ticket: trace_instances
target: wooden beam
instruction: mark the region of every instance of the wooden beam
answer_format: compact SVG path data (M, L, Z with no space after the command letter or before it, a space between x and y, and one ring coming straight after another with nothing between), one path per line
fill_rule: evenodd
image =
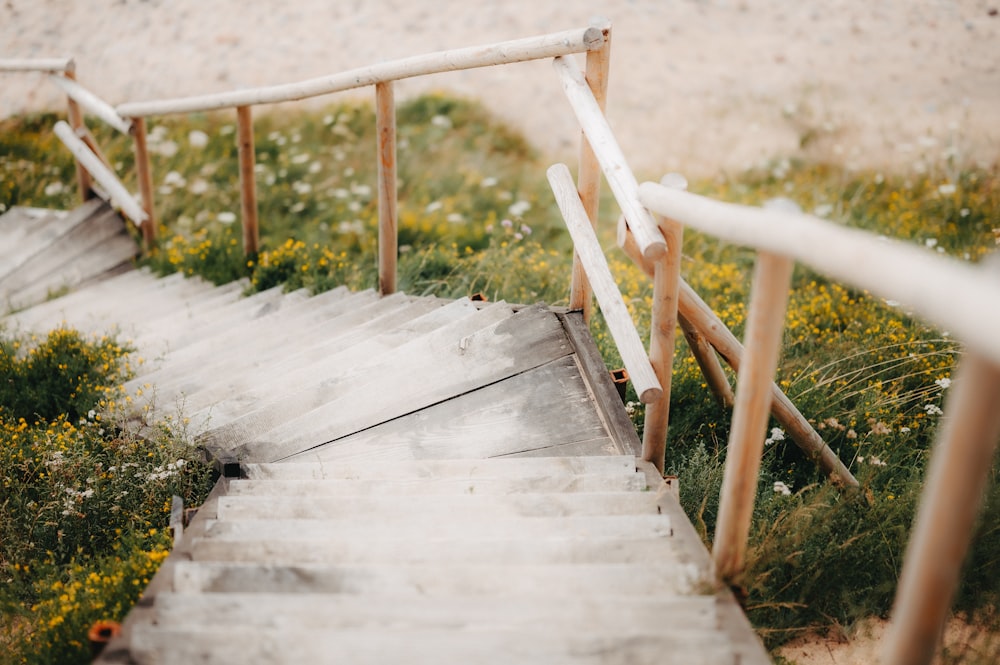
M392 81L436 73L548 58L602 48L604 36L600 30L590 27L479 46L443 51L396 60L294 83L183 98L123 104L116 108L119 114L126 117L150 116L205 111L227 108L292 101Z
M656 220L666 242L667 251L654 265L650 342L650 361L663 389L660 399L647 405L645 413L643 444L643 459L652 463L663 474L669 419L669 406L678 317L678 305L683 227L670 219L660 218ZM681 186L686 187L686 180Z
M713 550L716 572L721 579L731 584L737 581L744 568L746 547L756 494L757 484L772 395L770 390L778 362L789 288L794 262L786 257L760 251L756 262L747 323L744 366L738 375L735 401Z
M237 132L243 231L243 247L245 256L255 256L259 250L258 212L255 179L255 158L252 113L250 106L239 106L237 110Z
M75 71L75 61L71 58L38 58L36 59L0 59L0 71L5 71L12 72L17 71L62 72L70 73Z
M771 385L772 399L772 413L793 440L810 458L815 460L827 475L848 486L857 486L858 482L822 438L777 385ZM680 322L687 325L704 337L735 371L739 373L744 353L743 346L706 303L682 278L680 282L678 305ZM653 267L642 259L633 237L626 227L619 237L619 244L628 256L652 278ZM722 373L718 388L721 394L732 393L723 387L729 384Z
M113 204L120 208L123 214L139 226L146 218L145 212L140 205L120 181L114 173L103 164L97 156L93 154L82 140L78 138L70 126L65 121L58 121L54 127L55 134L70 150L79 163L87 170L97 183L107 190Z
M64 91L68 97L93 114L110 126L125 134L129 134L131 129L131 123L117 114L113 107L76 82L71 74L64 75L50 75L50 80Z
M575 247L592 285L610 332L618 348L640 400L647 404L657 400L662 396L662 386L650 363L625 303L611 273L593 228L583 207L569 171L565 164L555 164L548 169L547 175L558 205L574 242Z
M146 120L140 117L132 120L132 129L137 179L142 200L142 206L147 215L147 219L142 223L142 231L144 250L148 253L155 247L156 239L156 222L155 218L151 167L147 144Z
M611 22L604 18L595 18L591 23L591 27L601 29L605 41L601 48L586 52L586 81L601 112L605 112L606 104L611 42ZM581 140L577 186L582 204L593 227L597 229L601 178L600 165L585 135L581 134ZM569 306L571 310L582 310L585 321L589 322L592 306L591 289L578 256L574 253Z
M376 109L378 200L379 226L378 231L378 252L379 290L382 295L388 295L396 291L398 249L398 239L396 157L396 124L393 82L376 83Z
M95 196L92 190L93 186L93 181L89 173L79 160L75 160L75 170L81 202L85 202ZM79 105L73 97L69 96L67 98L69 124L73 130L75 134L85 129L84 119ZM73 71L67 71L65 75L70 78L74 77Z
M577 66L570 58L563 56L554 59L554 65L572 108L595 155L630 228L635 235L642 254L647 260L656 260L666 251L665 242L650 212L638 202L638 184L628 165L600 107Z
M899 302L928 322L948 331L993 362L1000 364L1000 307L970 307L969 303L1000 303L1000 285L980 267L948 257L920 246L889 239L861 230L848 228L810 216L778 210L768 210L720 202L646 181L639 188L639 198L643 204L684 224L733 242L793 257L826 276L887 299Z
M883 664L888 665L924 665L933 662L951 605L991 471L997 442L1000 435L1000 365L976 353L969 353L962 360L956 372L934 448L913 532L909 541L893 609L892 623L886 639Z

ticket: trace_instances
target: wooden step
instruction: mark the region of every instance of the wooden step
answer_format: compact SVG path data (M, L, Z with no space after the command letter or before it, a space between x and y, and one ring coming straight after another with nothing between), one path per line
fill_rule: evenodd
M257 440L269 431L328 404L344 400L343 404L351 404L344 413L367 414L383 403L388 394L367 397L364 404L356 404L358 392L363 385L375 386L386 379L386 372L393 371L393 378L388 384L398 383L398 377L408 377L412 380L420 380L419 371L413 369L413 365L432 363L426 347L445 344L458 346L464 338L512 317L511 309L505 304L497 303L432 331L396 348L382 356L372 357L367 353L355 354L350 347L320 365L321 369L316 376L306 377L298 375L299 389L276 395L265 403L256 404L253 410L230 421L213 426L199 438L199 443L226 450ZM273 461L301 451L293 441L281 450L268 446L266 451L244 453L241 458L251 462ZM276 433L283 445L295 434ZM406 362L393 370L393 363ZM399 387L411 387L409 383Z
M170 630L148 625L137 626L132 635L134 662L167 665L223 664L260 665L277 663L323 663L435 665L450 663L549 665L633 665L637 663L656 663L660 665L735 665L739 660L717 631L686 631L646 634L630 631L609 635L590 635L585 627L557 631L547 630L544 624L532 631L504 630L405 630L363 629L306 631L289 629L233 628L222 633L212 627L184 630Z
M246 463L241 468L247 479L266 480L370 479L378 480L451 477L473 478L482 477L522 477L527 475L562 474L578 475L589 474L630 475L636 472L636 459L628 455L568 458L563 457L529 459L509 458L487 459L441 459L414 461L397 460L390 463L375 464L352 461L301 463Z
M386 493L404 496L419 494L474 494L564 492L642 491L647 489L647 479L645 473L637 473L621 476L610 476L606 474L588 474L569 476L534 475L512 478L481 477L470 479L458 477L448 478L380 480L359 479L355 480L234 480L229 483L228 492L233 495L243 494L273 496L332 496L381 494Z
M591 391L582 377L574 356L564 356L551 362L388 421L342 437L332 442L290 457L288 461L317 461L325 464L340 460L360 460L384 462L413 459L456 458L487 458L540 451L547 455L614 455L624 453L609 436L604 422L595 408Z
M257 627L267 629L304 630L456 630L517 630L530 632L541 625L553 630L566 630L588 626L588 632L607 635L641 631L653 633L676 633L682 631L713 631L717 629L716 599L711 595L687 596L610 596L597 599L581 598L572 603L553 598L509 598L500 603L481 597L430 598L396 595L366 597L362 599L336 594L215 593L209 594L191 594L164 592L156 595L155 604L157 626L171 629L195 629L209 625L219 628Z
M98 212L106 204L98 199L92 199L69 213L59 214L63 211L49 211L45 214L38 213L36 208L30 212L22 213L18 212L6 213L1 219L7 218L3 227L20 226L18 243L10 245L18 251L7 253L0 276L0 293L11 290L7 283L7 279L25 265L38 260L42 253L85 220Z
M410 533L373 538L364 541L339 536L323 540L275 540L262 533L248 535L246 539L223 539L212 537L193 536L184 546L193 561L280 565L313 564L462 564L517 565L641 564L651 561L686 566L686 574L692 579L707 578L708 569L694 560L670 541L658 536L612 539L601 534L584 538L548 535L528 541L517 537L488 536L477 539L460 537L431 539Z
M173 591L185 593L248 592L259 593L333 593L354 596L383 595L387 594L424 597L489 596L500 602L509 597L565 597L568 602L581 595L591 597L628 595L654 597L666 595L689 594L701 581L689 579L684 568L669 560L664 566L655 561L638 564L507 565L476 564L346 565L325 564L273 565L178 561L173 566Z
M298 417L264 429L256 422L248 434L251 440L240 448L237 455L249 461L276 461L510 377L571 354L573 350L557 317L542 307L530 307L488 327L461 335L457 329L464 324L472 325L474 317L470 317L399 347L383 356L376 365L365 368L361 385L344 386L333 395L323 394L323 402ZM309 404L318 401L314 394Z

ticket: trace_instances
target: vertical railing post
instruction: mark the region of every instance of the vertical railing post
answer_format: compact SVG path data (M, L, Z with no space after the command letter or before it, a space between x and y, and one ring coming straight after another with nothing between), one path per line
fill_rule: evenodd
M772 398L772 386L779 356L790 282L794 262L787 257L759 251L755 267L745 337L745 349L742 365L738 373L734 408L713 550L716 572L723 581L733 585L744 568L747 541L755 498L762 453Z
M885 644L883 665L922 665L931 663L935 655L951 605L990 473L1000 430L1000 366L977 353L969 351L958 366L930 463L914 529L909 541L895 600L891 624Z
M581 142L577 188L583 205L592 224L596 229L599 207L601 170L600 165L586 137L581 132ZM604 35L604 44L600 49L586 52L586 80L602 112L606 109L607 85L610 57L611 33L611 24L606 18L596 18L591 21L591 26L601 29ZM570 298L570 309L583 310L584 321L589 321L592 308L591 289L585 273L578 257L574 253Z
M141 227L144 247L147 254L154 248L156 240L156 222L154 214L154 208L152 178L149 154L148 155L146 124L144 117L137 117L132 119L132 131L137 178L142 204L147 216Z
M90 175L77 159L75 161L75 170L80 194L81 202L85 202L95 196L92 190L93 181ZM78 136L84 127L83 115L78 103L71 97L67 97L68 103L68 121L70 126ZM70 60L63 74L66 78L75 81L75 64Z
M259 250L258 212L255 179L255 160L252 112L250 106L237 106L237 132L243 231L243 247L245 256L255 256Z
M645 413L642 455L643 459L654 464L661 474L664 469L667 432L669 421L669 408L673 361L678 320L678 304L683 226L671 220L656 215L657 222L666 242L667 251L654 265L650 342L650 360L662 388L661 398L647 405ZM663 178L662 184L684 189L688 186L681 176L669 175Z
M379 225L378 230L378 254L379 290L382 295L388 295L396 291L398 244L397 217L396 156L396 124L393 81L376 83L376 108L378 200Z

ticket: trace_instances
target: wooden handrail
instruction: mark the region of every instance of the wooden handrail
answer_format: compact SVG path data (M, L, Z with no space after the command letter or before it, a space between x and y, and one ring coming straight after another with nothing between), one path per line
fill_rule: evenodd
M377 84L436 73L542 59L597 49L604 44L604 35L600 29L589 27L487 45L456 49L400 59L294 83L182 98L121 104L117 108L118 113L125 117L151 116L216 110L226 108L293 101Z
M848 228L810 216L719 202L689 193L669 189L654 183L646 182L639 186L639 199L652 210L671 217L686 225L737 243L792 257L826 275L889 300L898 301L927 321L949 331L964 342L995 362L1000 362L1000 306L969 308L968 303L1000 303L1000 284L981 268L946 257L922 247L874 235L865 231Z
M772 397L771 391L778 362L790 283L794 262L787 257L766 252L758 252L750 299L745 338L746 355L743 367L738 374L735 399L713 548L713 557L717 575L729 584L737 583L745 567L745 557Z
M563 164L555 164L548 169L547 175L558 206L572 238L577 253L590 281L612 336L618 348L640 401L647 404L660 399L663 393L661 385L645 351L641 340L608 265L568 168Z
M663 255L666 250L666 243L650 213L638 202L638 184L628 165L599 105L579 69L571 59L562 56L554 59L554 66L561 79L564 90L585 135L598 161L618 204L635 236L644 257L653 261Z
M795 444L818 463L825 473L833 476L848 486L858 486L858 482L803 415L798 410L777 384L772 384L772 414L787 432ZM685 330L690 329L703 336L736 372L740 371L745 354L743 345L718 317L707 303L682 278L680 282L678 303L679 321ZM619 243L625 253L652 279L654 273L653 265L643 259L631 233L622 224ZM710 364L714 361L709 355L699 360L699 365L703 361L711 366L711 373L718 381L725 382L725 376L718 376L720 371ZM721 383L713 391L725 401L732 393Z
M75 71L75 62L73 58L39 58L37 59L0 59L0 71L7 71L11 72L18 71L57 72L71 72Z
M146 218L146 214L140 204L128 191L113 172L96 156L82 140L78 138L72 128L64 121L58 121L54 127L55 134L67 147L78 161L108 193L113 204L118 206L125 215L137 225L141 225Z
M593 227L597 229L601 179L601 166L585 135L581 130L580 150L577 185L581 201ZM606 19L598 17L591 21L591 26L602 30L605 37L603 47L587 52L585 79L602 114L605 110L610 65L611 23ZM592 305L591 289L578 258L574 253L569 302L570 309L582 310L585 323L590 320Z
M125 134L130 134L132 125L129 121L118 115L112 106L104 101L72 79L58 75L50 75L50 80L63 90L65 94L110 126Z

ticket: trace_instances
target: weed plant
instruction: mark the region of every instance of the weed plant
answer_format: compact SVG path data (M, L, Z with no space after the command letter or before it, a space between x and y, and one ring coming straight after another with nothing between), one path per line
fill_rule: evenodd
M90 661L85 632L95 620L121 620L170 548L165 532L172 495L182 496L190 506L198 504L207 492L210 479L207 467L188 458L189 449L176 434L161 426L144 440L128 433L111 418L116 402L124 398L116 386L130 375L127 347L107 337L88 340L73 330L58 329L41 338L0 333L0 581L0 661L16 663L81 663Z
M750 618L771 647L809 630L849 626L861 618L888 615L935 428L947 411L951 373L962 349L947 331L926 326L897 304L833 282L799 266L794 274L778 383L860 481L861 489L847 492L830 484L773 422L765 448L745 580ZM373 110L364 104L334 106L323 112L261 115L255 127L262 244L260 256L244 257L239 249L237 172L233 117L216 115L157 121L150 133L162 243L149 262L159 271L181 270L220 282L247 275L254 290L278 285L324 290L344 283L358 290L376 284L375 140ZM543 178L545 165L523 140L472 102L431 95L399 105L399 288L411 293L456 296L482 291L491 299L566 305L570 259L569 242ZM726 201L758 204L776 196L789 198L814 215L922 245L962 261L977 262L996 248L1000 226L1000 170L960 167L947 160L918 175L885 174L783 160L762 168L692 183L692 190ZM681 503L709 546L713 537L730 414L716 403L682 341L675 356L667 468L680 476ZM51 143L49 116L8 120L0 129L1 205L71 206L71 161ZM742 337L753 257L749 251L688 231L684 241L683 275L737 335ZM966 617L990 622L1000 589L1000 490L994 472L955 607ZM648 279L614 248L615 207L605 193L599 236L639 331L648 332L652 290ZM121 139L100 134L102 144L122 174L131 173L130 147ZM621 362L598 313L593 324L594 337L609 367ZM640 430L643 413L630 390L629 410Z

